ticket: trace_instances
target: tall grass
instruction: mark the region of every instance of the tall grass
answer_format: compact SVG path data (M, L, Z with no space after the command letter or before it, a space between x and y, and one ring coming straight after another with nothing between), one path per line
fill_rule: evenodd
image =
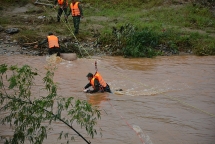
M142 29L138 28L132 27L121 26L110 34L103 35L99 41L107 46L108 43L112 45L111 49L119 52L114 54L124 55L126 57L153 57L158 55L171 54L177 54L180 52L192 52L197 55L215 55L215 45L214 38L207 35L204 35L197 32L190 32L180 31L179 29L171 28L166 29L158 28L146 27Z
M155 47L157 46L159 42L160 36L152 30L148 28L146 28L140 31L136 32L132 35L130 37L126 42L127 44L125 48L124 47L123 52L125 56L140 57L153 57L157 55L159 55L158 54L154 48Z

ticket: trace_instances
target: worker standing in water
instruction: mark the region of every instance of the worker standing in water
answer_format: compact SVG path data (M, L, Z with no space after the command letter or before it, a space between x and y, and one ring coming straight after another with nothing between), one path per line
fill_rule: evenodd
M40 46L46 43L48 43L48 47L49 47L48 51L49 55L55 54L56 52L57 56L60 56L61 49L60 48L58 37L56 36L51 32L49 32L47 38L45 39L37 45L34 46L34 48L38 48L38 46Z
M104 92L108 92L111 93L110 87L109 86L103 79L101 75L97 72L96 73L94 76L92 73L88 73L87 77L90 82L84 87L84 91L88 93ZM91 90L87 89L91 86L93 87L93 90Z

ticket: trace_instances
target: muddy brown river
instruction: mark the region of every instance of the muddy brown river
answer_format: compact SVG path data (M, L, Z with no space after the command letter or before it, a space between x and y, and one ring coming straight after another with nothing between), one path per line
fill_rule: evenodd
M119 57L96 57L89 59L83 58L73 61L64 61L57 65L57 69L53 80L59 84L58 93L66 98L72 96L82 100L86 100L93 105L99 106L101 110L101 120L98 121L97 129L102 128L102 138L99 134L93 139L88 136L85 131L76 126L75 127L83 136L93 144L157 144L215 144L215 56L202 57L194 56L164 56L151 59L145 58L131 59ZM98 68L104 79L111 87L113 94L106 93L88 94L82 92L83 88L88 82L86 76L88 72L95 72L94 61L97 60ZM5 63L9 65L16 64L20 66L26 64L38 69L43 77L46 71L45 67L47 64L46 57L34 56L15 55L13 56L0 56L0 64ZM56 139L61 131L69 132L75 136L75 143L80 144L86 143L72 131L60 122L56 122L52 124L53 130L48 133L48 138L43 142L46 144L57 144L63 142ZM11 130L6 126L0 126L0 135L4 136L11 135ZM33 87L32 93L38 97L41 95L38 89L40 84L36 87ZM41 83L41 78L37 77L36 80ZM123 91L118 92L117 89L122 89Z

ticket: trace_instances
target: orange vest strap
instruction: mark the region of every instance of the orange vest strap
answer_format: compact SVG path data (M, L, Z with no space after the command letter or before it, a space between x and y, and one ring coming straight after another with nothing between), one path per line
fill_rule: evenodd
M91 86L94 88L95 88L94 83L95 77L93 77L90 82Z
M94 77L98 79L99 82L102 87L106 87L107 85L107 84L103 79L99 72L97 71L94 76Z

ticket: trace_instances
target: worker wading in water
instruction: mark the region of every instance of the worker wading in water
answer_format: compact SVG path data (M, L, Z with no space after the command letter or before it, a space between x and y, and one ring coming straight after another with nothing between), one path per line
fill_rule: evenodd
M84 92L90 93L101 92L107 92L111 93L110 87L109 86L103 79L101 75L97 72L96 73L94 76L92 73L88 73L87 77L90 82L84 87ZM91 90L87 89L91 86L93 87L93 90Z

